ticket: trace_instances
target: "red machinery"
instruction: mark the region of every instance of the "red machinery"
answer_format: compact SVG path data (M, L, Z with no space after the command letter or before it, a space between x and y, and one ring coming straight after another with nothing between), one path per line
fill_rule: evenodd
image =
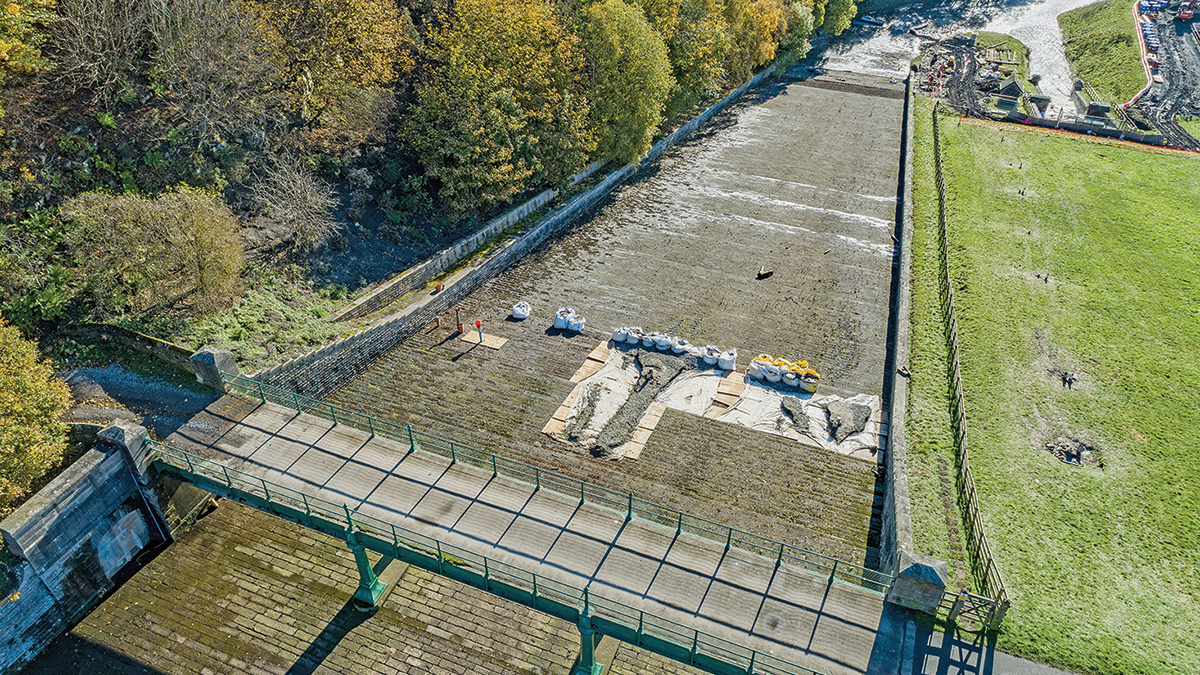
M1177 13L1176 18L1180 20L1188 20L1193 18L1197 4L1197 0L1189 0L1191 1L1182 3Z

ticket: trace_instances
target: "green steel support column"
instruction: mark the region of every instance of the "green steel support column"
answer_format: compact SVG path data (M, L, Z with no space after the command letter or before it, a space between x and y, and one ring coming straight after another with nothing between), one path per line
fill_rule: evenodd
M386 589L387 585L379 580L367 557L365 549L357 540L356 531L352 530L347 533L347 542L354 556L360 579L358 588L353 596L355 600L368 605L375 605Z
M596 648L601 636L595 632L591 624L587 589L584 589L584 605L579 617L577 626L581 636L581 649L575 670L571 675L602 675L604 665L596 662Z

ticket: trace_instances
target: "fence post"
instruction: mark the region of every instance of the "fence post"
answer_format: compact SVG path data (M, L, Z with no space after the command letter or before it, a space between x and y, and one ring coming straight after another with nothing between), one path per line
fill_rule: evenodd
M435 540L439 574L444 574L444 570L443 557L439 540Z
M633 493L629 491L628 496L628 502L626 518L625 519L627 522L633 519L634 515L633 510Z
M488 562L488 558L484 557L484 561L485 575L484 573L485 589L486 591L490 592L490 570Z
M373 424L373 417L367 415L368 424L370 432L371 437L374 437L376 435L375 430Z
M775 561L775 566L778 567L781 565L784 551L785 544L781 543L780 546L776 562Z
M271 501L271 496L267 487L267 483L264 478L260 477L260 481L262 485L265 497L268 503Z
M839 561L835 558L833 567L830 574L829 583L831 584L834 582Z
M227 483L227 487L232 488L232 481L229 475L228 468L222 464L222 469Z
M676 536L680 536L682 529L682 515L683 515L682 511L677 511L677 525Z
M948 621L953 622L955 621L962 611L965 605L967 597L966 592L960 592L956 599L948 616Z
M729 527L727 530L727 539L725 545L725 551L729 551L731 548L731 543L733 528Z
M338 421L335 409L330 405L330 411L334 427L338 425Z
M265 394L262 382L257 382L261 402L265 404L266 402Z
M407 424L407 428L409 443L409 453L413 452L416 448L414 436L414 432L411 424Z
M195 470L192 462L190 454L184 452L184 457L188 465L188 471L194 474Z
M293 398L295 407L298 413L302 412L300 403L299 398L297 393L293 392Z
M450 441L451 465L455 464L457 460L456 456L455 445L454 441Z
M535 492L541 489L540 478L540 468L535 466Z
M579 505L582 506L585 504L585 483L581 480L579 481L580 487L580 494Z

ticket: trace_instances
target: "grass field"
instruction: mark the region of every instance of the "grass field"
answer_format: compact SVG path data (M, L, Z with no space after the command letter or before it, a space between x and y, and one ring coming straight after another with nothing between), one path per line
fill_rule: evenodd
M1191 135L1199 140L1200 140L1200 118L1185 119L1181 117L1177 117L1177 122Z
M915 548L919 552L949 562L952 582L964 586L968 581L960 516L955 499L955 469L949 391L946 385L948 358L939 301L937 227L917 227L913 233L910 318L908 419L906 429L908 444L907 456ZM932 103L928 98L914 98L915 111L913 185L914 215L925 219L936 218L936 193L927 187L934 185L932 131L929 119Z
M957 300L972 459L986 527L1014 603L999 639L1000 649L1082 672L1192 674L1200 672L1200 432L1200 247L1195 234L1195 204L1200 202L1200 182L1177 179L1200 171L1200 160L1072 139L946 117L942 129L949 198L951 257ZM936 220L928 106L917 108L914 190L911 417L914 527L919 548L944 556L946 529L935 526L940 494L930 494L929 458L948 458L945 363L934 353L944 345L927 324L936 313ZM1062 463L1044 448L1060 436L1082 439L1096 448L1099 461L1087 467ZM1079 373L1073 390L1062 387L1061 371Z
M1132 0L1105 0L1098 3L1060 14L1058 20L1063 33L1063 39L1066 56L1077 74L1097 89L1101 96L1115 103L1126 103L1147 84L1141 62L1135 25L1131 12Z

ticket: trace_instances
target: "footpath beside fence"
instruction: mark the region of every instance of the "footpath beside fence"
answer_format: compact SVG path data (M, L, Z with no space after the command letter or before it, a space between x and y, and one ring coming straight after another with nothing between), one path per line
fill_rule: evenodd
M632 176L643 163L653 161L772 74L773 65L655 144L641 161L628 164L609 174L596 185L576 195L528 229L496 246L439 293L396 313L380 319L356 333L326 345L274 367L256 372L250 376L269 384L286 388L317 399L326 397L366 370L373 363L400 343L410 338L444 312L519 260L605 197L616 187Z
M953 282L950 274L946 187L941 147L938 106L934 106L933 117L934 156L938 203L941 303L950 362L952 423L955 440L957 499L966 530L972 573L983 595L948 592L945 604L950 621L962 615L970 617L992 629L998 628L1011 604L1005 585L985 532L978 498L970 465L966 415L960 365L958 335Z

